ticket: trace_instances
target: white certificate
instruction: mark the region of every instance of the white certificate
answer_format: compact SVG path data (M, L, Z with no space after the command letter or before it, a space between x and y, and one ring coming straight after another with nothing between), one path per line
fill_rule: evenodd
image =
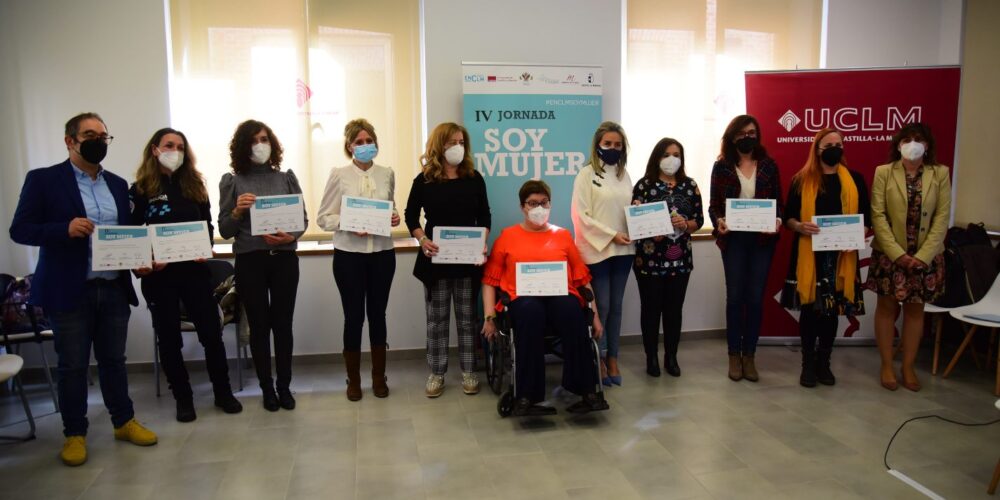
M568 294L567 261L559 262L527 262L517 263L516 276L516 295L521 296L560 296Z
M675 230L671 222L670 212L665 201L625 207L627 227L630 239L634 240L674 234Z
M358 197L344 196L342 199L340 219L340 230L345 231L363 232L376 235L385 236L391 236L391 219L393 212L393 201L371 199Z
M296 232L305 230L304 207L301 194L291 194L293 195L258 196L250 209L251 225L251 234L255 236L280 232Z
M864 219L863 214L855 214L851 215L821 216L814 216L813 221L820 229L820 233L811 236L813 251L834 251L863 250L866 246L865 238Z
M207 259L212 258L212 248L206 221L190 222L150 225L152 232L152 244L155 262L162 263L188 261L202 258Z
M146 226L96 226L94 231L91 235L92 271L130 270L145 267L151 267L152 253L149 231Z
M777 224L776 207L776 199L727 199L725 222L730 231L761 232L774 232Z
M439 248L437 255L431 258L432 262L438 264L482 264L484 260L483 249L485 245L486 232L484 227L451 227L439 226L434 228L432 240Z

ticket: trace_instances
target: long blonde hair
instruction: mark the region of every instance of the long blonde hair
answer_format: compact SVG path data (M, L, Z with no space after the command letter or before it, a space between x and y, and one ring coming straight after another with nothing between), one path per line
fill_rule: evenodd
M444 169L444 157L445 145L451 136L460 131L463 135L465 155L462 161L458 166L457 173L459 177L473 177L475 170L470 151L471 147L469 132L462 126L451 121L437 125L427 139L425 152L420 158L425 180L431 182L440 182L446 180L446 175Z
M621 135L623 143L623 147L621 156L616 166L617 168L616 176L620 179L626 171L627 156L629 147L627 137L624 130L620 124L610 121L606 121L601 123L595 132L592 141L590 155L590 164L595 172L599 174L604 174L605 170L599 157L597 152L603 135L610 132L614 132Z
M170 128L164 128L159 130L152 136L144 149L141 162L136 173L136 180L135 185L139 194L145 196L156 196L162 193L161 180L162 176L160 163L157 157L153 155L153 148L158 147L163 137L168 134L178 135L184 142L184 161L172 175L179 180L183 197L198 203L205 203L209 201L203 175L197 170L195 156L185 135L180 131Z

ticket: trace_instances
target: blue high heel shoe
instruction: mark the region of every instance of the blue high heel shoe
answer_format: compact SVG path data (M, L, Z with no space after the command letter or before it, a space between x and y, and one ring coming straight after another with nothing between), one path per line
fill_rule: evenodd
M609 376L610 382L614 384L614 385L621 386L622 384L622 378L621 374L616 376ZM605 385L609 385L611 384L607 384Z

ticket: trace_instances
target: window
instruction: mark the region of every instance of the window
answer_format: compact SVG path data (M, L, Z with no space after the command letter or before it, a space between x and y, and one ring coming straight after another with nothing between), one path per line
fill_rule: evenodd
M374 0L362 3L339 0L302 0L290 2L170 0L172 68L170 91L171 125L187 134L208 184L212 205L218 207L217 181L229 170L229 142L238 123L253 117L270 125L286 150L282 168L293 170L301 182L310 220L314 220L330 169L349 163L343 152L343 126L350 120L362 116L375 125L380 147L377 163L396 169L396 202L405 202L422 150L419 121L420 96L418 3L407 0ZM313 221L306 237L324 238Z
M701 186L706 208L711 168L719 152L719 141L726 126L733 117L745 112L744 71L817 68L819 64L822 0L762 0L751 2L731 0L629 0L627 17L627 66L623 86L623 123L629 135L631 150L630 174L635 181L643 175L650 151L661 137L674 137L685 146L685 169Z

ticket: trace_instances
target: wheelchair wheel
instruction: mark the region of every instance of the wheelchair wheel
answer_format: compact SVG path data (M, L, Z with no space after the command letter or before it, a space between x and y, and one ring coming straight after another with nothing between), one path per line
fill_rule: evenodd
M505 418L512 414L514 400L512 391L506 391L501 394L497 404L497 411L500 416Z
M489 355L487 358L487 381L492 391L498 395L502 392L505 361L504 349L502 345L503 340L495 340L489 343Z

